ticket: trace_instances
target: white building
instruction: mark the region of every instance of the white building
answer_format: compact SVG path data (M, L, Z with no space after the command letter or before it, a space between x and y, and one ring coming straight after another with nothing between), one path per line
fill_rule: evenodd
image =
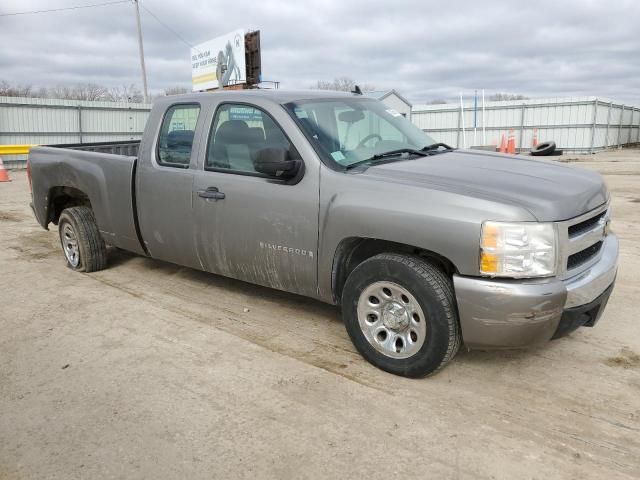
M365 92L365 95L379 100L388 107L396 111L411 121L412 104L395 90Z

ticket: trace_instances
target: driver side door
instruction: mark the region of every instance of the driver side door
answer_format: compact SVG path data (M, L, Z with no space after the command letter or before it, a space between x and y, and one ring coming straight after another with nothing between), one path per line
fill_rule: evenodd
M196 221L196 241L200 259L208 271L253 283L300 294L313 296L317 295L317 265L319 182L318 171L305 171L294 180L282 180L257 172L254 164L263 149L286 149L290 158L299 157L299 150L279 124L286 121L298 132L293 123L284 111L243 103L221 103L216 110L208 137L204 163L195 176L193 198Z

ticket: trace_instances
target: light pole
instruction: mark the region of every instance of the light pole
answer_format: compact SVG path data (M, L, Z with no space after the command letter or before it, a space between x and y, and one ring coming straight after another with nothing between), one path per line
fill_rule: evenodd
M145 63L144 56L144 51L141 24L138 0L132 0L135 6L137 25L138 39L139 47L140 63L141 65L143 82L144 98L145 103L148 103L148 94L147 79Z

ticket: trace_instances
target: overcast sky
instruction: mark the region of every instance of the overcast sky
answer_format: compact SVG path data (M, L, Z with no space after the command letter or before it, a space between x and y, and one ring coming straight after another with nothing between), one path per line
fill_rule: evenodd
M308 88L318 80L329 80L337 76L347 76L380 89L395 88L415 103L473 93L474 89L539 96L595 95L640 105L640 0L470 1L451 1L277 0L141 0L144 5L192 45L236 29L261 29L263 78L280 81L282 88ZM90 82L114 86L133 83L141 85L133 4L122 4L48 14L0 17L0 79L18 83L45 86ZM142 8L142 20L150 90L157 92L174 85L190 86L190 49ZM109 0L1 0L0 14L99 3Z

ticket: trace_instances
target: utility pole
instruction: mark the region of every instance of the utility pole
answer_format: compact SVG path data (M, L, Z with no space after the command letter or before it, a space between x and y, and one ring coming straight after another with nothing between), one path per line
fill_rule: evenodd
M143 40L142 35L140 15L139 9L138 0L132 0L135 6L136 14L137 26L139 49L140 60L143 80L144 98L145 103L148 103L148 94L147 79L144 55Z

